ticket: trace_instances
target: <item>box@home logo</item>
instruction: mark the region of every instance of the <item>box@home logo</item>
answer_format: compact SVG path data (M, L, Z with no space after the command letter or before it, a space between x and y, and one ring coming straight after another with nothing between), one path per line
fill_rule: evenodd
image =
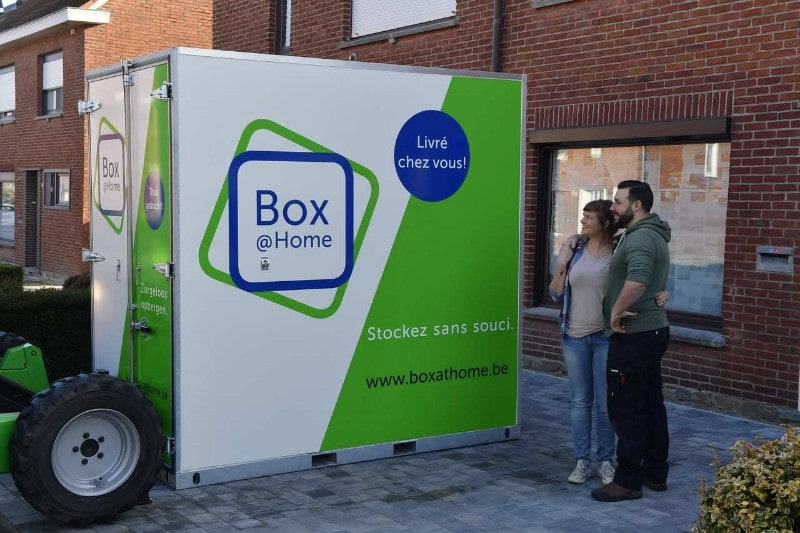
M230 165L228 186L229 208L229 267L232 280L240 288L249 292L306 289L325 289L338 287L349 279L353 265L353 171L348 161L339 154L266 151L248 151L238 155Z
M121 232L127 196L125 170L125 140L123 136L106 117L101 117L98 128L99 132L95 149L94 172L94 205L117 234Z
M206 275L218 281L315 318L327 318L338 310L378 200L379 188L378 179L371 170L284 126L268 119L257 119L248 124L243 131L200 245L199 262Z

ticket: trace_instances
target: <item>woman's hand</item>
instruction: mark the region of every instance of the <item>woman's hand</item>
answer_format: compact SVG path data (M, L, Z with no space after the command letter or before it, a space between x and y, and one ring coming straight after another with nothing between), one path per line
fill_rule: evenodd
M658 307L661 308L665 307L670 298L670 295L668 291L660 291L655 297L655 302Z
M558 265L566 266L569 263L573 256L581 237L579 234L574 234L568 238L562 245L560 249L557 261Z

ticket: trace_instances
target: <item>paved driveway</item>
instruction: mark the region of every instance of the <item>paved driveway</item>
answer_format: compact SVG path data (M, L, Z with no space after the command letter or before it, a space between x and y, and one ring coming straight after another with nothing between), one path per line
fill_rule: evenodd
M712 479L711 450L718 449L723 460L729 459L729 448L737 439L754 440L757 435L771 438L783 434L777 427L679 405L668 403L671 443L669 491L659 494L644 489L643 499L618 503L599 503L590 498L590 490L600 483L595 476L582 486L565 482L573 466L567 382L562 378L526 371L522 375L523 432L520 440L333 467L177 491L158 484L150 494L154 503L136 508L120 516L113 524L94 526L100 532L190 531L195 532L229 531L346 532L431 531L630 532L688 532L700 508L697 487L701 478ZM0 475L0 530L30 532L65 531L29 508L19 496L9 475Z

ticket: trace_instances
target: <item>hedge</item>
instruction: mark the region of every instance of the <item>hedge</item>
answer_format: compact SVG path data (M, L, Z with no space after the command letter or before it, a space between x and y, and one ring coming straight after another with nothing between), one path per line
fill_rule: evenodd
M0 293L10 293L14 294L22 292L23 288L23 279L24 275L22 267L16 265L0 264Z
M49 289L14 293L0 291L0 330L21 336L42 350L49 380L52 382L60 378L91 370L91 298L89 289L71 290Z

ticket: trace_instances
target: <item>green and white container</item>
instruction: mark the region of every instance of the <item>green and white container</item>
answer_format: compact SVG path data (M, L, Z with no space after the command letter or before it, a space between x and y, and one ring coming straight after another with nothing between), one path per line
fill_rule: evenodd
M525 79L521 76L176 48L89 73L88 84L90 193L92 278L94 366L139 384L160 415L167 440L167 481L177 489L302 469L519 438L520 308L525 96Z

